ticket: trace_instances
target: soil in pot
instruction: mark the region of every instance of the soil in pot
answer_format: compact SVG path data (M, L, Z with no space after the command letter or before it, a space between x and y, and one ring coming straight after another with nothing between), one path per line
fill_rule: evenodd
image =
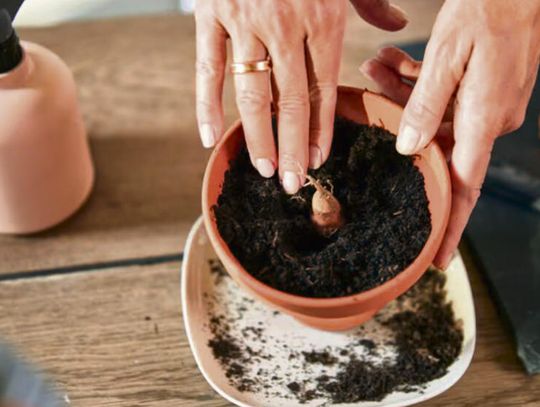
M330 157L322 167L308 173L334 194L340 203L344 222L332 235L325 236L318 231L311 218L311 200L316 188L307 185L292 197L284 193L277 175L270 179L263 179L251 165L247 151L244 147L226 172L222 192L214 209L219 232L231 251L250 274L271 287L297 295L320 298L352 295L377 286L392 278L407 267L421 251L431 231L431 222L423 176L414 164L416 157L402 156L395 151L395 136L381 128L359 124L337 117L334 129L334 139Z

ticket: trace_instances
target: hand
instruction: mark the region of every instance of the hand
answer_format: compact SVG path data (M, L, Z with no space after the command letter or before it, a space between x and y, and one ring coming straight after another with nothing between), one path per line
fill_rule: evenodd
M405 106L411 95L414 85L418 79L421 69L422 63L413 59L403 51L395 47L384 47L378 51L377 56L364 62L360 68L363 74L377 84L381 92L386 96L402 106ZM447 161L451 160L452 150L454 146L453 123L453 110L455 98L452 96L446 108L440 125L435 134L434 138L446 157Z
M376 58L365 62L360 70L374 80L388 96L405 106L396 146L401 154L414 154L423 148L435 137L443 141L443 148L450 153L450 169L453 193L450 219L445 237L434 262L439 267L446 268L457 245L479 196L495 139L499 136L519 128L522 124L538 70L540 55L540 2L536 0L447 0L437 17L422 65L395 48L381 49ZM454 124L443 123L448 104L454 110L449 112ZM413 90L404 82L403 78L417 80Z
M338 78L346 16L346 0L198 0L196 4L197 46L197 113L200 136L204 147L212 147L223 135L223 114L221 100L226 62L226 39L231 38L234 62L259 61L270 57L272 62L272 76L267 71L234 75L237 102L252 163L262 176L271 178L279 164L279 176L287 193L296 193L304 182L307 167L318 168L327 158L331 147ZM374 25L387 30L396 30L405 26L407 21L399 8L389 5L388 0L353 0L353 4L361 16ZM278 120L278 149L275 144L271 126L271 103L272 99Z

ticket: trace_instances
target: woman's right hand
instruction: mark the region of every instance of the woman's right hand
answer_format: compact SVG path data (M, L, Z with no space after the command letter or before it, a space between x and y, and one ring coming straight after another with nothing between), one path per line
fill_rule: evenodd
M239 110L252 163L262 176L271 177L277 169L285 191L293 195L304 184L307 167L316 168L322 165L329 155L333 133L333 125L347 4L344 0L199 0L196 3L197 47L197 117L202 142L205 147L213 147L223 135L222 91L227 58L226 42L229 37L232 42L233 61L239 63L271 59L272 71L237 74L234 78L237 105ZM408 23L402 11L385 0L351 0L359 14L370 23L386 30L398 30ZM272 99L278 122L278 142L276 147L271 126L271 103Z

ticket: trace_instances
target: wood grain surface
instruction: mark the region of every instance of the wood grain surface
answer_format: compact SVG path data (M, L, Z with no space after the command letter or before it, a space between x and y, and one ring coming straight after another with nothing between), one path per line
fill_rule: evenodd
M180 252L188 229L200 212L200 185L208 154L200 145L197 133L194 106L194 24L192 16L166 15L68 24L47 28L18 30L21 38L42 44L60 55L72 70L79 88L80 98L97 173L95 189L89 201L77 215L50 231L31 237L0 237L0 274L68 267L134 258L162 256ZM381 45L390 42L403 42L427 37L441 0L408 0L400 2L411 16L411 24L400 33L387 33L369 26L350 11L340 83L364 87L369 85L356 68ZM237 116L229 77L224 100L227 124Z
M38 363L62 385L73 406L87 407L176 406L224 406L229 405L209 387L197 369L186 339L181 318L180 287L180 263L174 262L153 266L120 268L44 278L0 282L0 332L30 358ZM526 376L515 355L512 343L497 315L478 274L465 256L474 293L478 328L477 347L473 361L465 376L450 390L425 404L427 406L540 406L540 376L530 377Z

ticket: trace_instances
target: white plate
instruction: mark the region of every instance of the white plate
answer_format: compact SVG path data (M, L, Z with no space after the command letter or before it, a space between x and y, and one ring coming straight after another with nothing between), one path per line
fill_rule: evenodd
M187 239L182 268L181 290L184 322L190 345L198 367L208 382L222 397L239 406L257 407L262 406L268 407L321 406L321 399L300 404L297 400L280 396L288 391L283 383L277 384L268 380L273 389L281 388L275 395L265 395L263 391L256 393L239 391L230 384L221 365L214 357L207 343L213 336L209 328L210 311L234 317L240 303L252 299L229 278L216 285L216 276L210 272L209 260L217 258L209 242L201 218L194 225ZM240 334L242 328L248 326L263 326L266 345L254 337L248 336L242 342L256 349L264 349L272 354L272 359L253 367L275 372L281 377L292 370L295 378L304 373L288 361L289 352L282 345L287 343L290 349L305 349L307 345L322 349L327 346L345 346L355 339L354 332L340 333L325 332L306 327L287 315L275 312L262 303L257 301L242 310L242 317L229 325ZM456 319L463 321L464 340L461 354L449 368L445 376L427 383L422 390L411 392L394 392L379 402L362 402L351 404L339 404L344 407L407 406L429 399L445 391L458 381L469 365L474 352L476 333L474 308L470 286L462 259L458 253L448 268L446 285L447 297L452 303ZM362 329L385 335L376 321L368 321ZM272 342L281 343L273 348ZM386 312L392 312L390 304Z

